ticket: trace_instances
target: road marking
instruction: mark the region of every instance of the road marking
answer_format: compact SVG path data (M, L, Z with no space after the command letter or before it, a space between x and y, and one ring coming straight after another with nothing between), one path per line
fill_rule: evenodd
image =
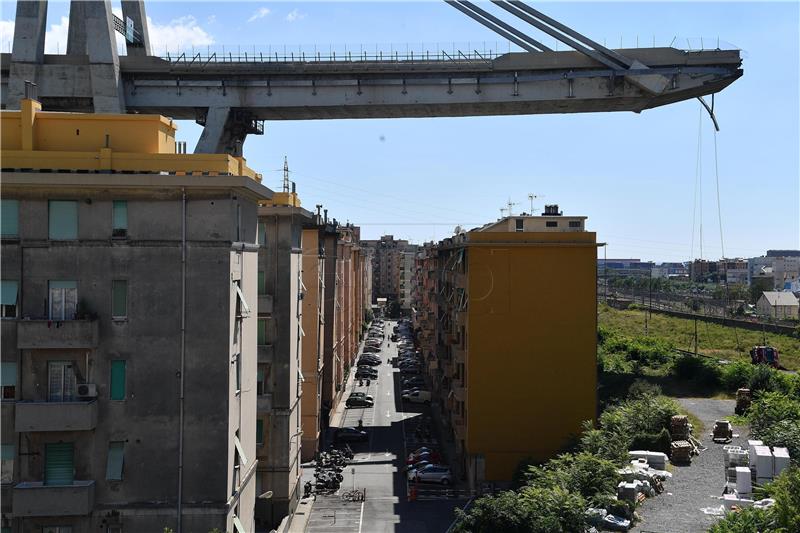
M361 533L362 529L363 522L364 504L364 502L361 503L361 508L359 522L359 530L358 528L359 533Z

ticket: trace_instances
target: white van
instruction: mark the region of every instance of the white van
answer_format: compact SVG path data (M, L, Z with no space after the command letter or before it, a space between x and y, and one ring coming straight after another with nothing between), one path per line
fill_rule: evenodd
M430 403L431 399L431 392L423 390L417 390L403 395L403 399L415 403Z

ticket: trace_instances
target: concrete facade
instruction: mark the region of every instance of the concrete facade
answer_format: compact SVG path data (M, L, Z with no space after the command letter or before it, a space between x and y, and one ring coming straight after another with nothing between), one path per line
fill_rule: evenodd
M259 311L259 365L265 379L258 404L258 418L263 428L263 442L258 448L258 484L264 492L272 491L272 497L258 502L256 509L256 525L260 528L275 528L285 516L293 514L300 496L301 434L301 401L303 385L299 378L302 371L302 327L303 313L301 288L303 253L302 245L303 227L312 221L311 213L299 207L299 201L293 196L290 201L274 200L258 208L259 226L263 233L260 242L258 268L264 279L263 286L264 294L272 300L271 310Z
M385 235L377 240L368 240L362 241L362 245L371 250L372 264L372 298L385 298L398 301L403 306L401 300L405 300L406 305L410 303L410 283L413 273L414 255L418 247L405 240L397 240L391 235Z
M2 274L5 295L14 300L13 314L7 306L2 320L2 358L4 386L9 373L13 376L13 388L4 387L2 443L14 452L9 466L4 458L3 523L17 532L40 531L47 526L69 526L74 533L122 528L125 531L163 531L251 530L254 526L255 468L257 254L256 249L257 203L271 197L271 191L248 176L153 176L152 174L3 172L3 208L13 202L18 214L13 232L3 227ZM144 171L150 171L160 158L180 164L181 156L156 152L139 152ZM28 136L23 149L31 159L47 161L52 154L44 142L37 148ZM65 225L74 225L74 236L57 235ZM71 215L61 218L56 207L67 203ZM14 285L13 297L5 293L7 283ZM81 115L69 119L81 124Z
M451 467L475 489L486 483L508 484L519 461L529 456L543 461L557 453L573 435L580 433L582 422L596 417L596 235L581 228L565 232L556 227L533 231L496 231L514 221L504 220L423 247L417 258L417 283L423 284L414 303L417 334L438 403L456 446L457 457ZM532 220L528 227L539 227Z

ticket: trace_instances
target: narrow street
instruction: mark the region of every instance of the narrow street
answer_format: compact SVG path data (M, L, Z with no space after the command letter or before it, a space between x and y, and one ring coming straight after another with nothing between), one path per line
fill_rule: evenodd
M412 405L404 408L400 396L399 371L386 361L397 355L397 344L384 342L380 353L383 363L376 367L380 378L371 381L370 387L359 385L352 371L340 406L332 416L331 427L357 427L360 419L369 434L369 442L350 444L356 455L342 473L344 478L340 490L334 494L317 496L312 508L306 531L314 533L333 532L389 532L442 533L447 530L453 520L453 509L466 503L464 499L446 498L423 501L408 501L407 484L403 470L406 455L404 422L430 412L429 406ZM375 398L374 407L344 409L344 400L354 391L365 392ZM344 502L339 493L353 488L366 489L366 502ZM313 480L313 465L305 465L302 481ZM386 321L384 326L385 334L390 336L396 321Z

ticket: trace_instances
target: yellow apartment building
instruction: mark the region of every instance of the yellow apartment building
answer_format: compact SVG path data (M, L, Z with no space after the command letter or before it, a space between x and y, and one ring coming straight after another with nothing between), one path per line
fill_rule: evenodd
M445 240L432 247L426 247L418 257L419 279L436 278L434 303L426 296L414 303L423 338L433 338L430 350L435 356L429 364L434 390L455 441L458 455L452 467L475 488L485 483L508 483L519 462L529 456L542 461L558 453L571 437L580 433L582 422L596 418L596 233L584 231L585 217L562 216L554 205L550 207L544 216L512 216Z

